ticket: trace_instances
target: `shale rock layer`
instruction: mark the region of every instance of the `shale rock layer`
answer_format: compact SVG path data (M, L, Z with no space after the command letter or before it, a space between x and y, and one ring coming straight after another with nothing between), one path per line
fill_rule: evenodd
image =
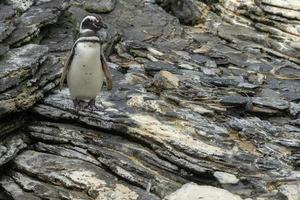
M0 171L0 199L22 200L27 199L130 199L134 200L161 199L170 200L191 199L294 199L300 196L300 151L300 131L299 30L298 3L292 0L288 1L203 1L182 0L180 5L174 1L124 0L100 1L96 0L84 1L77 0L67 1L19 1L9 0L0 3ZM104 48L113 77L113 91L108 91L105 86L96 100L97 109L75 110L67 88L57 89L58 80L67 55L77 37L79 22L88 14L101 15L109 27L109 38ZM186 27L180 23L197 25Z

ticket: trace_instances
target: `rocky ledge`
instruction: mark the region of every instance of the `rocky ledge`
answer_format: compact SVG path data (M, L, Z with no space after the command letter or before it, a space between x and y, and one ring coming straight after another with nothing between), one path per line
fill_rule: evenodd
M90 1L11 1L0 4L0 137L0 199L142 199L163 199L167 200L196 199L298 199L300 192L300 106L299 55L298 4L294 1L218 1L169 1L132 0ZM96 101L98 109L94 110L87 109L75 110L66 87L61 92L56 88L63 63L76 37L79 23L84 16L91 13L100 14L109 26L110 39L105 48L113 78L113 91L107 91L105 87Z

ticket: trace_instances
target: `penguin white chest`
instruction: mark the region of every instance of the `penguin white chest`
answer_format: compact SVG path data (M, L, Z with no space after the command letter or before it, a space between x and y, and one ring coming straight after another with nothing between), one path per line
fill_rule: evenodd
M104 79L104 75L101 62L100 55L100 44L93 42L79 42L76 46L74 50L74 55L67 76L67 80L70 94L73 98L82 99L92 99L96 97L100 92Z

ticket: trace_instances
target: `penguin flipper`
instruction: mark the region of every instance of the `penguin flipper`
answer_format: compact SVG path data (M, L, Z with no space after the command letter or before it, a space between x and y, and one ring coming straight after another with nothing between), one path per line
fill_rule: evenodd
M71 50L71 51L68 57L66 62L65 62L62 74L60 80L59 87L60 91L63 87L64 81L68 72L70 65L74 55L74 46Z
M102 45L101 48L101 53L100 57L101 61L101 66L105 76L106 80L107 88L108 90L112 90L112 76L110 71L109 70L109 69L106 59L104 55Z

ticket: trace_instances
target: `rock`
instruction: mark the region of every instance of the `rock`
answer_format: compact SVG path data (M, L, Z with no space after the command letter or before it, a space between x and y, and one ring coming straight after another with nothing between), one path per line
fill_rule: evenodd
M195 26L181 26L177 18L164 11L155 1L101 1L93 0L85 1L37 0L18 10L16 1L8 1L0 5L0 65L0 169L0 199L122 199L163 199L191 181L198 185L187 186L196 189L188 194L196 194L197 189L203 195L212 190L212 195L223 194L251 199L272 199L291 198L297 191L299 161L300 133L297 107L300 91L299 70L297 64L299 44L298 11L292 1L281 2L257 1L183 1L182 8L173 1L164 1L177 10L177 16L191 18L194 14L182 16L187 10L200 9L203 22ZM108 35L104 49L113 78L113 88L110 92L104 86L96 100L97 109L74 109L68 89L64 87L60 92L56 87L68 53L78 36L78 28L83 17L99 11L108 27ZM89 5L94 7L86 8L77 5ZM189 8L191 2L198 7Z
M9 192L9 194L15 198L16 199L21 199L19 200L26 198L34 199L47 198L56 198L60 199L67 198L92 199L89 196L82 193L78 191L74 191L58 187L59 186L54 186L50 184L46 184L38 180L35 180L28 176L18 172L13 171L10 175L10 177L6 176L0 180L0 183L5 190ZM23 187L26 191L22 191ZM31 191L29 192L25 192L27 191Z
M16 48L3 57L3 58L0 62L3 67L0 71L1 85L0 92L5 92L0 94L0 100L1 104L0 109L0 116L3 116L4 114L16 112L28 109L42 97L44 93L55 87L56 83L52 81L59 76L58 69L63 65L54 57L47 57L48 46L29 44L19 48ZM35 78L30 77L34 74ZM47 76L43 75L47 74Z
M194 104L183 102L181 102L180 105L186 108L188 108L192 110L194 112L198 113L202 115L210 115L214 114L214 111L210 109L208 109L204 107Z
M12 4L15 7L19 9L24 12L25 11L31 7L34 3L34 1L32 0L27 1L23 0L19 1L15 0L9 0L8 2Z
M178 1L172 0L156 0L156 2L160 4L163 8L174 15L179 19L181 23L190 25L194 25L200 21L202 16L199 9L198 8L196 3L192 0L182 0Z
M205 66L209 68L216 68L217 66L216 62L212 60L209 60L205 62Z
M24 126L25 123L26 125L26 114L22 113L18 113L16 114L12 114L1 119L0 128L0 132L1 130L0 136L4 138L5 137L6 137L11 133L16 131Z
M35 155L42 152L45 157L52 155L54 160L59 159L67 159L65 164L61 165L68 165L68 158L75 162L78 161L78 167L85 168L85 166L96 165L92 168L102 171L101 165L106 166L120 176L144 188L146 188L150 180L154 192L163 195L164 191L167 192L172 191L178 187L176 183L163 174L157 177L152 169L147 167L149 165L160 168L161 170L165 171L165 174L170 174L169 170L175 172L179 169L174 165L157 157L151 150L143 149L140 145L133 143L118 136L113 137L109 134L96 132L89 132L89 130L78 127L73 127L61 126L57 124L51 124L47 123L42 126L39 125L31 126L29 130L32 137L42 142L35 145L36 152ZM44 144L50 139L55 140L59 145L54 145ZM95 140L95 145L89 145L86 141L87 138ZM73 139L73 135L76 135L77 140L73 140L72 144L66 144ZM120 148L121 152L114 151L113 148ZM140 163L147 163L146 166L139 165L136 161ZM81 132L85 132L86 136L82 137ZM165 187L165 183L168 183L168 187ZM156 199L152 194L148 197L152 197ZM79 183L77 187L81 187Z
M247 66L250 70L254 70L260 72L268 72L272 70L273 68L270 64L266 63L251 63Z
M283 99L282 98L279 93L273 90L270 89L266 89L262 91L261 96L262 97L253 97L253 103L258 105L270 107L270 108L274 108L280 110L284 110L289 108L289 105L287 101Z
M186 60L190 60L191 58L190 54L188 52L184 51L173 51L175 54L180 56Z
M9 5L1 4L0 11L1 15L0 13L0 21L3 21L10 18L16 14L16 11L12 5Z
M231 86L237 86L238 84L239 83L235 80L231 78L223 77L221 78L215 77L211 78L206 78L202 81L204 81L217 86L222 86L226 87Z
M224 172L220 172L216 171L218 172L214 172L214 177L218 179L218 181L222 184L237 184L239 181L238 177L237 179L235 175L226 173Z
M110 29L118 31L118 33L122 34L123 39L127 40L142 41L154 41L164 43L164 45L171 45L171 40L179 37L182 33L182 29L179 25L178 19L177 21L175 17L169 15L161 9L158 5L154 4L145 4L139 0L125 1L117 1L116 5L113 11L106 15L103 15L103 18L108 25L109 23ZM167 44L164 39L164 37L169 39ZM177 40L176 46L181 46ZM111 2L109 1L101 1L104 2ZM154 11L156 14L152 15Z
M225 104L226 105L230 105L245 106L248 104L251 99L247 98L248 97L238 96L225 96L221 98L221 103Z
M238 87L248 89L253 89L258 88L258 86L250 83L242 82L238 84Z
M217 73L219 73L219 70L208 68L206 68L202 67L201 69L204 74L210 76L216 76Z
M296 5L297 5L296 1L291 0L285 1L280 0L278 1L262 0L257 3L250 1L237 2L233 0L229 1L219 1L211 4L207 4L207 7L214 7L219 14L218 16L211 12L207 14L207 20L208 26L212 33L216 33L221 37L233 43L238 44L239 48L246 49L254 49L248 45L256 43L256 46L270 53L293 61L299 63L299 57L296 52L299 45L299 26L290 22L293 20L299 22L299 10ZM270 35L264 35L265 31ZM254 27L257 31L253 31ZM251 10L254 12L249 12Z
M262 10L263 10L267 13L275 14L276 15L280 15L289 19L294 19L298 20L300 19L299 15L299 11L296 11L292 9L278 8L274 7L276 6L263 5L261 6ZM287 15L286 11L290 11L289 12Z
M0 180L1 187L6 191L7 196L12 197L19 200L26 198L26 199L39 200L40 198L31 194L28 192L24 192L20 186L14 182L14 180L10 177L6 176L2 176Z
M293 117L297 117L300 112L300 105L292 102L291 101L290 106L289 110L290 108L290 113Z
M272 0L262 0L263 3L276 6L279 7L287 8L295 10L300 10L300 6L298 5L296 0L290 0L286 1L280 0L270 1Z
M46 54L48 50L47 46L30 44L20 48L17 48L5 55L0 64L4 67L1 68L1 86L0 91L2 92L11 87L19 84L23 80L29 76L37 71L38 66L46 59Z
M68 188L75 188L79 190L86 190L88 195L93 198L101 198L106 199L112 196L117 196L124 199L158 199L153 196L145 194L147 193L140 189L132 187L128 187L128 185L116 182L116 179L102 169L90 163L74 159L59 157L49 154L41 153L33 151L26 151L21 154L15 159L15 163L17 170L26 171L29 173L38 173L40 179L54 183L56 182L61 184ZM37 166L36 170L31 170L32 166L31 165ZM48 168L41 166L50 166L51 172L50 174ZM22 183L27 180L22 179L21 182ZM55 162L55 165L51 164L51 163ZM66 169L62 171L62 167ZM45 165L44 162L49 163Z
M206 56L199 54L193 54L191 57L192 60L196 62L196 63L201 65L207 63L211 63L211 60Z
M147 50L152 54L158 56L162 56L165 55L161 52L151 47L148 47Z
M106 13L110 12L114 9L116 4L116 0L96 0L98 1L93 0L90 0L86 1L75 1L75 5L76 4L80 3L78 4L84 7L83 8L89 12L96 13Z
M298 184L296 183L297 184L292 184L284 185L279 187L279 193L281 193L286 199L291 200L299 200L300 194L300 186L298 182Z
M194 183L188 183L184 185L181 188L170 195L164 198L164 200L183 200L187 199L192 200L196 200L200 199L207 200L215 199L224 200L230 199L235 200L240 200L242 199L238 196L233 194L223 189L218 188L210 186L200 186Z
M166 63L158 61L156 62L150 61L146 63L145 64L145 68L146 72L150 72L148 73L152 74L158 71L163 70L171 72L176 72L176 70L177 68L173 65Z
M285 63L282 64L284 65L278 68L273 70L272 73L273 73L278 77L282 79L295 79L297 80L300 76L300 70L299 70L297 65L293 63L289 62Z
M178 87L179 85L179 80L177 76L167 71L164 71L162 70L154 76L154 80L153 84L157 87L161 87L167 89L173 89Z
M75 21L70 14L64 13L58 18L58 22L54 25L50 26L48 26L42 29L41 34L45 36L41 41L40 44L45 45L49 48L49 52L59 52L59 53L68 51L72 48L73 44L76 39L76 35L74 31L74 25Z
M4 165L5 164L16 157L20 151L27 147L27 145L24 141L22 137L18 136L10 136L0 143L0 166Z
M6 22L0 22L0 26L1 30L0 35L0 41L2 41L6 38L14 31L15 27L13 24L14 23Z
M147 76L146 76L142 73L138 73L130 72L132 73L127 73L124 81L125 82L129 85L134 85L144 83L148 81L149 80Z
M183 68L184 69L193 70L194 68L194 67L190 65L185 63L181 63L180 65L179 63L179 67Z
M233 106L241 108L243 108L247 111L253 110L252 109L252 99L248 97L238 96L225 96L221 98L221 104L227 105L229 106Z
M62 5L60 0L56 0L54 1L48 2L44 4L42 5L44 6L34 6L30 7L27 11L20 16L18 20L20 21L17 26L15 30L14 30L9 38L6 42L10 45L18 46L31 40L37 36L41 28L46 25L55 23L57 20L61 12L60 12L62 8L58 8Z
M295 119L297 120L293 120L292 123L293 124L299 126L300 126L300 119Z
M283 94L286 99L290 101L295 101L300 100L300 95L298 91L293 89L291 90L290 90L283 92Z
M1 43L0 46L0 56L6 55L5 54L9 49L9 47L7 46L3 46Z

